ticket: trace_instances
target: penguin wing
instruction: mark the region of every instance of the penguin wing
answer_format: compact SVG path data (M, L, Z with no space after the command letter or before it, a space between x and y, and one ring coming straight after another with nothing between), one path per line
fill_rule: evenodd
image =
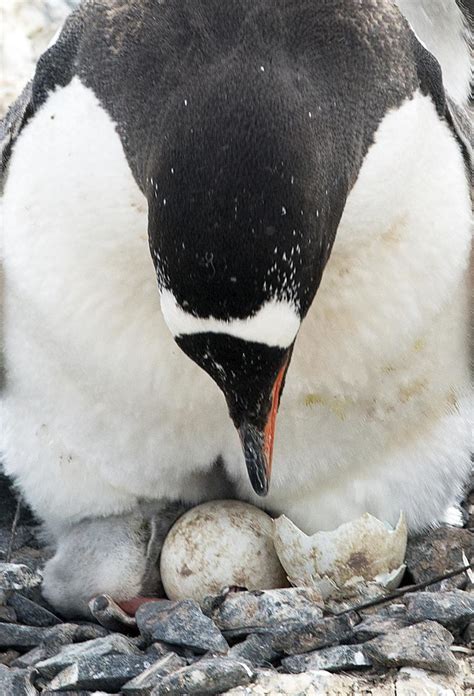
M39 58L33 78L25 87L17 99L10 107L6 115L0 122L0 191L5 183L8 165L15 143L25 126L46 100L47 95L59 85L64 86L71 80L75 72L75 65L78 48L83 28L83 18L80 7L67 18L57 40Z
M420 87L423 93L431 96L438 112L439 116L447 122L460 146L468 171L471 171L473 159L472 150L472 126L466 110L449 97L444 87L441 67L437 60L420 42L413 34L414 52Z
M460 106L447 96L446 109L446 118L461 145L466 162L471 173L474 167L473 146L472 148L473 141L472 122L466 109Z

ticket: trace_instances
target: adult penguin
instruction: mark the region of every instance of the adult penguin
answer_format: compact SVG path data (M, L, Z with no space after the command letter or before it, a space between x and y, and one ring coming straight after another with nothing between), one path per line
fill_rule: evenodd
M285 514L308 532L331 528L366 511L394 523L403 509L412 532L435 525L460 494L470 468L472 393L469 378L467 269L471 238L467 146L445 93L439 63L419 42L392 0L230 1L91 0L72 13L55 44L39 60L35 75L4 121L5 212L5 383L2 432L5 466L55 542L57 551L45 570L44 594L64 613L87 612L87 599L102 591L125 603L143 592L156 527L144 524L143 506L166 500L189 504L230 494Z

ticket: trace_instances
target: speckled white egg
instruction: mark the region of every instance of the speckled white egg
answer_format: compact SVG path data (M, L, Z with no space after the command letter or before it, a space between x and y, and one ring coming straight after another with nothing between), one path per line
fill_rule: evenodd
M168 534L162 549L160 567L162 582L168 597L173 600L189 598L199 601L209 595L218 594L225 588L235 586L250 590L288 587L286 575L276 553L273 542L273 519L261 510L249 504L232 500L222 500L205 503L190 510L177 521Z

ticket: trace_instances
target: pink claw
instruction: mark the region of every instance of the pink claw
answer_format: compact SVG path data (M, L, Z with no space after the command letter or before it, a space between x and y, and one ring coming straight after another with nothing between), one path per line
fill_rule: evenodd
M148 597L138 596L128 600L118 601L117 603L122 609L124 611L131 616L135 616L137 610L142 604L153 601L163 601L159 598L155 597Z

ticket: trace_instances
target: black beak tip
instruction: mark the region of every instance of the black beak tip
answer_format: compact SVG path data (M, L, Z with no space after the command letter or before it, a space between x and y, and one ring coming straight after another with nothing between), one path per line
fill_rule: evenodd
M245 427L241 427L239 431L242 443L249 478L253 488L257 495L263 497L268 494L269 486L269 478L267 474L267 464L264 452L263 434L256 428L248 425Z
M262 477L258 476L252 477L249 470L249 476L252 486L254 490L260 497L264 497L268 494L269 488L268 480L266 476Z

